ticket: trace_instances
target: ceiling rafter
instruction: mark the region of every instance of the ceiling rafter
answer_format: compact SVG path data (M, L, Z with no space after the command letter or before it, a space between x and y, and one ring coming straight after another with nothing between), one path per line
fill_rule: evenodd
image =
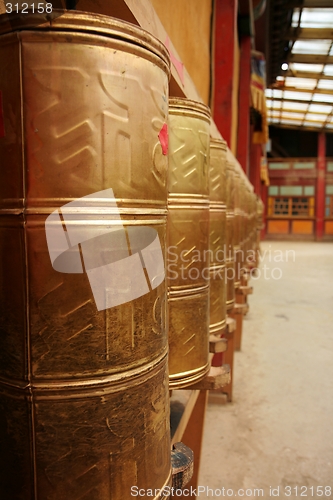
M324 54L290 54L287 60L291 63L295 63L316 64L333 64L333 56L328 56Z
M306 118L305 121L309 123L317 123L321 125L322 127L323 122L321 121L308 118ZM285 116L283 116L283 120L290 121L295 121L295 118L287 115ZM302 125L302 123L299 124ZM319 129L321 128L319 127L318 127ZM325 121L324 123L326 123Z
M275 101L279 101L288 102L292 103L292 102L304 104L308 104L308 102L306 100L296 99L280 98L274 97L268 97L266 98ZM309 104L323 105L325 106L332 105L333 105L333 103L329 103L326 101L314 101Z
M284 85L280 86L274 87L274 89L278 90L294 92L312 94L316 94L333 95L333 89L327 89L315 88L311 89L307 88L302 88Z
M321 73L315 72L309 72L289 69L284 73L283 77L288 77L307 78L312 79L318 79L318 75ZM333 80L333 75L320 74L320 79L323 80Z
M322 115L326 117L331 115L327 112L321 112L305 110L301 110L293 108L283 108L283 112L291 113L306 114L304 115L309 114ZM270 108L268 111L268 113L276 111L280 111L280 109L278 108ZM281 101L284 102L286 101Z
M332 1L330 0L290 0L289 5L288 3L288 8L316 8L321 9L332 8Z
M287 34L286 32L285 40L331 40L333 37L333 29L329 28L299 28L295 27L290 29Z

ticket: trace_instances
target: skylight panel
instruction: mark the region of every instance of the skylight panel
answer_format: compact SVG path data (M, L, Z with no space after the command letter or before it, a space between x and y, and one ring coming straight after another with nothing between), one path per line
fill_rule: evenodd
M293 46L292 53L295 54L318 54L325 55L329 52L331 44L331 40L296 40Z
M270 110L269 112L269 116L273 118L275 117L275 118L280 116L280 111L274 110Z
M274 98L278 98L278 99L283 97L283 92L282 90L278 90L275 89L274 88L273 93L272 97Z
M299 103L291 101L283 101L283 109L290 109L302 111L306 111L308 107L308 103Z
M303 92L289 91L285 91L284 93L284 97L285 99L298 100L302 100L307 101L311 100L312 95L311 93Z
M333 24L333 8L326 8L321 10L314 8L304 8L302 11L300 27L305 28L331 28Z
M324 75L333 76L333 64L327 64L326 66L325 64L324 71Z
M277 101L271 101L272 103L271 108L274 109L280 109L281 107L281 101L275 100Z
M296 27L298 26L299 18L300 9L299 8L295 8L293 13L292 20L292 27Z
M306 121L302 124L305 126L311 127L322 128L323 124L321 123Z
M292 125L292 124L300 126L302 122L298 120L281 119L280 122L282 124Z
M317 81L316 79L307 78L287 77L285 81L285 85L288 86L292 87L309 89L311 90L315 88Z
M313 101L316 101L324 103L333 103L333 93L332 95L326 94L314 94L313 97Z
M327 115L316 114L312 113L307 113L306 118L306 120L311 120L318 121L322 123L326 121L327 117Z
M324 65L322 64L315 64L295 63L295 62L290 64L290 69L295 71L306 72L311 72L320 73L323 71Z
M295 113L283 111L281 117L283 119L294 119L299 121L303 121L305 115L301 113Z
M313 104L311 103L309 107L309 111L311 112L318 113L327 113L331 112L332 108L333 107L329 105Z
M333 80L329 80L321 79L318 83L317 89L328 89L332 90L333 88Z

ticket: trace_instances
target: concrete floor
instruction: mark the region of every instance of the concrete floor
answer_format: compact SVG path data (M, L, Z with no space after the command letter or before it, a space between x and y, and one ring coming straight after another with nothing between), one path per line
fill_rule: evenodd
M319 486L331 486L323 491L322 499L333 498L333 243L297 242L262 242L261 247L263 259L260 265L260 277L251 280L255 293L249 297L250 311L244 321L242 345L242 351L235 354L234 386L233 402L223 405L209 404L206 417L199 485L220 490L225 486L224 497L228 488L230 496L243 496L247 498L271 498L275 492L277 498L298 499L302 496L309 499L321 497ZM213 498L212 491L200 492L199 499ZM253 488L261 488L264 492L253 492ZM215 496L223 496L223 491L217 491ZM270 492L270 488L278 487L279 491ZM240 488L247 490L237 493Z

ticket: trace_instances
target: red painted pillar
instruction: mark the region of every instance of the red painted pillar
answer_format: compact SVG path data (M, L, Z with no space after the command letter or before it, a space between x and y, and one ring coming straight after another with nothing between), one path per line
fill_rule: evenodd
M240 53L240 70L239 93L238 122L237 153L237 158L243 169L246 174L249 175L249 161L250 139L250 94L251 72L251 36L244 36L241 38Z
M238 0L216 0L215 5L215 39L214 62L214 83L213 116L215 122L218 129L230 147L231 143L232 123L233 123L232 108L234 87L233 82L235 58L235 45L237 42L237 20Z
M317 179L316 202L316 226L315 230L316 234L316 239L321 240L323 236L324 228L324 221L325 199L325 182L326 160L326 137L325 133L318 133L318 144L317 167Z

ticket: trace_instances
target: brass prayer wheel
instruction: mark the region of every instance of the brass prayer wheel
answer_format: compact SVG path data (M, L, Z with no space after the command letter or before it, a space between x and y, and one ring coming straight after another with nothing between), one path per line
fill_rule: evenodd
M228 312L233 308L235 301L235 263L234 240L235 202L235 170L233 161L227 157L226 184L226 208L227 206L226 215L226 308Z
M256 210L256 236L257 234L256 241L256 267L258 267L260 258L260 248L261 232L263 228L263 222L264 206L263 202L261 198L257 197Z
M248 229L247 218L247 212L246 214L247 208L246 187L244 178L241 177L240 182L240 207L241 217L240 238L241 260L241 274L245 273L246 267L246 233Z
M245 210L246 227L244 243L244 249L246 257L246 267L249 268L252 257L250 249L250 227L251 223L250 216L250 204L251 192L249 187L247 184L245 192L246 207Z
M210 334L221 336L225 330L226 324L226 287L225 264L226 238L226 155L227 146L225 141L216 139L211 139L210 144L210 180L209 178L210 208L209 240L210 256Z
M209 141L210 114L209 108L202 103L178 98L170 98L169 103L169 184L168 207L168 258L167 262L168 274L169 338L169 358L170 388L179 388L187 386L204 377L209 368L208 356L209 346Z
M241 253L241 224L240 187L241 185L240 180L240 176L239 172L235 168L234 173L234 236L233 245L234 249L235 271L235 278L234 285L235 289L239 288L241 281L242 256Z
M256 252L257 238L257 232L256 228L257 222L257 204L256 197L255 193L251 191L249 199L250 204L249 205L249 252L252 257L252 266L254 266L255 256Z
M167 208L167 135L169 56L164 46L148 33L135 26L104 16L68 12L52 20L40 15L13 14L11 28L0 19L0 87L2 94L5 136L0 138L0 237L1 271L0 314L2 321L0 340L0 443L0 499L53 500L66 499L122 500L131 498L131 487L159 489L171 483L167 354L165 261Z

